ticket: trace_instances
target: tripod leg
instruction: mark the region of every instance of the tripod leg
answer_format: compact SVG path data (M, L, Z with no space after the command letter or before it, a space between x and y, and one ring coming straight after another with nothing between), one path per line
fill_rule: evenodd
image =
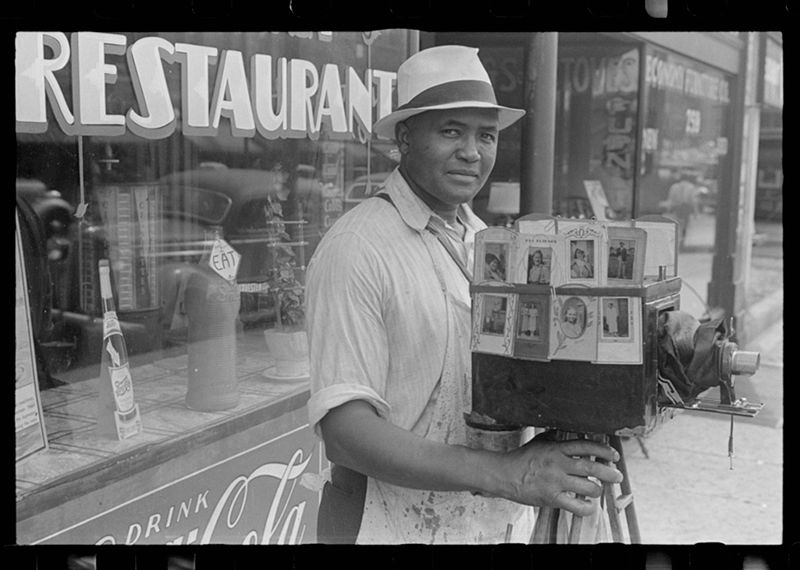
M641 538L634 503L632 499L632 490L628 474L622 446L620 437L613 434L610 438L610 444L619 454L619 460L617 463L617 467L623 475L623 480L620 485L622 495L628 497L628 503L625 508L626 520L627 520L630 539L631 544L641 544Z
M614 486L609 484L604 486L604 495L611 531L613 542L624 542L621 526L619 511L617 508L614 491Z
M538 512L532 536L530 542L532 544L555 544L557 541L557 537L559 517L559 510L548 507L541 507Z

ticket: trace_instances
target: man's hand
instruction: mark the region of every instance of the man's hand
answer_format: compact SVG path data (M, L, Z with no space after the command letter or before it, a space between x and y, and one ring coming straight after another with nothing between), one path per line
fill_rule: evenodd
M607 445L586 440L553 441L553 432L541 434L520 448L506 453L471 449L462 445L449 445L428 440L396 426L379 417L372 406L364 401L354 400L333 408L321 422L327 457L333 462L385 482L410 488L446 491L466 491L503 498L528 505L562 508L581 516L590 515L597 508L591 501L579 499L574 494L597 498L602 488L588 477L609 483L619 483L623 475L614 468L589 459L592 455L602 461L617 461L616 451Z
M552 432L546 432L536 437L523 446L502 456L508 475L504 477L510 484L509 492L500 494L508 499L527 504L552 507L567 510L579 516L588 516L594 512L597 505L588 499L580 499L576 495L597 498L602 494L602 487L588 477L594 478L604 483L620 483L623 478L622 473L612 466L606 465L600 461L614 462L619 459L617 451L605 444L586 440L553 441ZM591 456L597 457L598 461L592 461Z

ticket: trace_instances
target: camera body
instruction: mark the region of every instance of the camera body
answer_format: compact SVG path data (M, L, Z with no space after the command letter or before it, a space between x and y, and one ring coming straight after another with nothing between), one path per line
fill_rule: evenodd
M660 280L647 278L639 288L616 289L612 287L574 289L566 286L551 290L551 294L563 296L572 294L593 295L604 298L622 295L641 298L641 362L632 364L599 363L595 361L517 358L513 356L472 352L472 411L474 416L487 418L499 425L533 426L578 433L642 435L674 417L674 410L680 408L748 416L754 416L760 406L737 400L734 393L734 375L752 374L758 369L759 353L739 350L730 328L696 325L687 332L690 338L687 357L680 368L691 377L686 379L691 386L676 391L664 374L664 322L672 315L687 315L680 312L681 278L673 277ZM704 393L717 385L720 389L719 403L703 398ZM530 294L533 286L513 285L511 290L520 295ZM486 293L487 287L474 284L473 293Z
M659 407L658 358L657 342L659 315L666 311L679 310L681 281L679 276L660 281L645 281L641 287L618 290L610 287L587 292L605 296L623 295L641 297L642 357L640 364L612 364L570 360L531 360L477 352L472 352L472 410L501 424L533 426L582 433L615 433L626 430L643 431L651 428L671 413ZM556 294L571 294L569 287L555 289ZM514 285L520 293L527 292L530 286ZM475 286L474 292L482 292L481 286Z

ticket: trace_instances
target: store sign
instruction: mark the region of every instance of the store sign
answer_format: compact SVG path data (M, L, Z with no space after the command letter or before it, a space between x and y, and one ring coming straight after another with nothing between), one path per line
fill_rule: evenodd
M129 46L125 35L93 32L75 32L70 39L62 32L17 32L16 40L16 131L27 133L44 133L48 127L48 105L60 128L68 135L118 136L129 132L148 139L168 138L176 129L180 120L183 134L191 136L217 136L223 118L229 122L232 135L239 137L253 137L257 134L267 139L318 137L324 127L331 138L352 139L359 135L359 129L371 134L374 106L377 120L391 112L393 83L397 73L369 69L363 79L355 69L330 63L319 65L303 59L254 54L246 61L241 51L169 41L160 37L143 37ZM118 66L106 60L113 55L125 57L125 75L130 77L137 104L122 114L108 113L108 85L115 83L120 73ZM165 66L180 66L181 75L180 101L175 101L168 86ZM69 68L72 76L71 108L54 72Z
M729 82L720 76L696 70L673 60L667 60L649 53L646 57L645 74L646 82L650 87L681 92L685 94L723 103L730 103L730 87Z
M90 519L33 542L33 544L125 544L291 544L312 543L316 541L316 520L319 498L318 492L304 484L305 479L318 473L320 460L320 445L311 434L308 426L303 426L277 438L116 506Z
M558 63L559 69L558 73L564 90L578 93L582 93L590 89L593 96L622 93L627 94L638 92L639 72L639 49L631 49L618 56L589 57L585 56L571 57L560 57Z
M762 80L763 84L762 95L764 103L779 109L783 109L783 57L782 46L770 38L766 38L764 50L763 75Z

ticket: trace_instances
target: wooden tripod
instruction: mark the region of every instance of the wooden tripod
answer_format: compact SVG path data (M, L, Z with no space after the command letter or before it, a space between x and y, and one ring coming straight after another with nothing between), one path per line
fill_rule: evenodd
M616 435L601 435L601 441L608 443L619 453L619 459L616 465L623 475L624 479L619 485L621 494L615 495L615 485L605 484L600 501L600 512L598 517L587 520L556 508L546 507L540 508L531 538L530 544L549 544L562 543L577 544L583 542L597 542L602 532L603 517L607 516L613 542L625 542L621 518L623 512L627 523L629 543L636 544L641 542L637 518L633 501L633 497L620 437ZM557 431L557 439L569 439L567 432ZM587 434L578 434L578 438L589 438Z

